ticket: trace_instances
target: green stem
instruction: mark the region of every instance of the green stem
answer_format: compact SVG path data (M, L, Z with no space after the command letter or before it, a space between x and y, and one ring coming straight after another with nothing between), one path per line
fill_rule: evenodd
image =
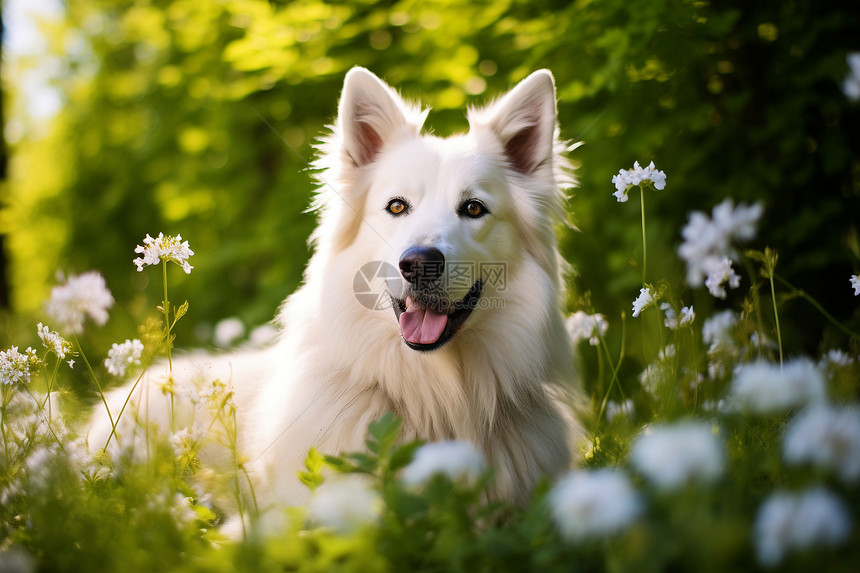
M7 438L6 428L8 420L7 413L7 407L9 402L7 400L7 385L2 385L2 403L0 403L0 434L2 434L4 453L4 465L3 469L6 477L11 475L9 468L10 464L9 460L8 437Z
M777 338L778 342L780 365L782 369L783 363L783 350L777 305L775 293L773 267L768 267L768 274L770 285L775 323Z
M115 423L110 411L105 395L96 375L87 358L81 346L76 333L73 333L76 345L85 364L97 387L99 395L103 403L109 418L112 427L112 431L115 430Z
M643 287L646 280L647 256L647 243L646 239L645 216L644 198L645 192L644 187L640 184L640 196L642 236L643 248L642 278Z
M171 432L175 431L175 405L173 387L172 348L172 341L171 334L173 325L170 320L170 303L168 297L167 261L162 261L163 273L164 298L162 304L165 322L166 349L169 368L169 374L168 378L170 385L170 424Z
M775 274L774 277L790 289L791 289L793 294L802 298L808 302L832 324L848 336L856 340L860 340L860 334L851 330L837 320L815 299L810 295L801 289L797 288L781 276Z
M618 378L618 372L625 355L626 322L622 312L622 327L621 346L618 360L612 370L612 377L608 389L604 395L598 415L598 427L602 421L604 413L608 402L609 396L612 390L613 386L617 385L619 391L622 397L622 401L626 401L626 399ZM598 331L598 335L607 360L611 366L612 358L604 338Z
M597 357L598 365L598 377L599 385L597 389L598 390L598 394L602 394L605 386L605 365L603 355L601 351L600 344L598 340L598 346L595 347Z
M167 350L167 354L169 366L169 372L172 379L172 344L170 336L172 328L169 317L170 304L168 298L167 265L167 261L162 261L163 273L164 298L162 304L162 308L165 318L165 326Z
M47 404L48 410L48 415L50 419L52 417L51 398L50 399L53 387L53 384L60 366L61 359L58 358L54 370L49 380L47 388L47 392L45 398L39 406L40 409L43 409ZM46 354L44 362L47 358Z
M697 411L699 399L700 374L699 367L700 365L698 361L694 364L695 380L694 385L693 408L694 415ZM699 357L696 337L691 327L690 332L692 344L692 357ZM679 338L679 344L680 342L680 336Z
M56 434L51 424L50 418L46 415L45 411L39 404L39 400L34 394L33 395L27 387L25 390L32 399L36 403L38 411L41 413L51 434L64 453L66 451L61 441Z
M138 377L129 392L117 417L116 423L108 437L103 449L106 451L111 440L116 434L115 430L118 425L123 414L129 402L132 395L145 373L147 369L144 369Z
M259 511L256 495L249 475L243 463L238 463L239 456L238 449L238 429L237 410L233 406L232 411L233 424L232 447L234 451L234 457L237 461L237 466L245 476L254 507L255 514Z
M758 335L758 347L760 357L764 356L764 333L763 320L761 314L761 306L757 283L757 278L754 267L748 257L743 257L743 261L750 280L750 291L753 299L753 303L756 319L756 323Z

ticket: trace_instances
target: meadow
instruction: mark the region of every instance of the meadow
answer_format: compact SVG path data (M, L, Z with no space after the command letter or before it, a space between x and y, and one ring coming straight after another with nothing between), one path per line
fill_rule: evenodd
M158 389L175 399L201 403L213 414L208 426L158 428L144 417L137 422L148 438L123 447L122 436L112 433L105 445L86 444L66 371L85 368L102 400L109 376L136 379L130 397L153 358L172 359L176 326L191 305L170 303L167 268L175 264L191 275L193 250L180 236L147 236L135 251L138 270L157 265L163 278L162 320L142 325L139 337L112 344L105 359L88 359L78 337L106 322L115 302L101 274L93 271L70 277L53 289L45 312L63 334L39 322L40 348L14 346L1 352L3 471L0 491L4 566L17 570L381 570L755 570L762 569L803 570L826 561L828 570L851 570L859 558L855 521L860 501L860 407L855 400L859 365L856 354L835 347L819 357L784 356L776 293L778 255L772 249L739 251L739 244L754 239L762 206L723 202L710 213L691 213L678 253L688 265L687 283L721 299L743 282L732 266L745 263L750 272L744 306L703 317L674 298L666 281L648 282L645 197L666 189L666 173L637 164L613 177L619 204L639 193L643 235L642 286L629 314L619 311L620 325L589 309L575 311L567 320L573 343L597 354L600 375L589 383L591 409L578 413L588 421L588 439L581 452L583 463L556 483L544 482L525 509L486 498L494 473L471 443L401 443L398 419L391 414L369 425L366 452L309 452L305 471L297 476L314 492L307 507L277 509L260 518L253 494L244 496L239 482L250 479L244 471L230 381L205 380L194 388L178 388L169 377ZM654 357L634 382L618 380L626 339L615 349L605 339L609 328L642 328L642 340L658 341ZM238 540L219 531L228 516L216 499L233 496L233 510L249 515ZM208 442L228 450L233 461L230 473L203 465L197 455ZM822 320L831 320L856 342L860 338L822 308ZM846 277L846 293L860 293L860 278ZM107 414L116 425L125 409Z
M0 229L0 571L525 571L855 571L860 559L860 158L860 73L854 3L650 0L431 2L114 0L70 0L40 24L49 39L38 54L3 59L4 100ZM535 69L549 68L557 80L561 137L584 144L570 152L578 183L569 200L569 225L557 230L566 260L568 330L577 349L584 403L577 413L586 428L577 466L559 480L542 482L525 508L486 498L493 471L469 443L402 443L396 416L371 423L363 452L310 451L300 478L313 493L309 506L259 512L245 471L228 380L208 380L193 388L164 384L152 389L210 412L211 424L156 428L139 419L146 447L124 447L122 435L88 446L83 439L89 412L105 410L104 392L142 379L152 364L191 348L225 349L270 339L276 305L300 283L314 217L304 211L311 201L313 146L333 116L344 72L354 65L365 66L431 108L428 123L442 136L464 128L463 109L484 103ZM28 80L32 73L46 73L61 107L48 117L29 109ZM198 455L204 446L225 451L230 467L207 467ZM250 517L240 527L224 528L237 507ZM130 413L111 410L112 421Z

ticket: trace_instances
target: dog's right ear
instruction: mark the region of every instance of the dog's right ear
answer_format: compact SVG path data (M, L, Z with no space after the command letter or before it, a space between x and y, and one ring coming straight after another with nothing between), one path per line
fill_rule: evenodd
M418 136L426 114L407 103L394 90L365 68L354 67L347 73L338 110L337 131L341 139L344 160L357 167L361 167L373 162L379 153L386 144L400 137Z

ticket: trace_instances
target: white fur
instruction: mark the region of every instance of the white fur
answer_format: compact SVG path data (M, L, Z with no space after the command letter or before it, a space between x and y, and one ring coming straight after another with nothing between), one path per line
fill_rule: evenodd
M304 285L287 299L278 316L283 333L273 347L263 351L202 359L212 375L232 380L239 412L239 434L258 497L265 503L302 503L308 493L296 477L311 446L330 453L362 450L368 424L390 410L404 419L404 439L469 440L481 450L497 471L493 494L523 504L542 475L555 476L570 466L572 440L581 430L559 397L575 397L577 384L570 342L563 322L561 268L554 228L563 218L562 188L571 184L557 133L554 82L549 71L537 71L487 108L469 111L470 132L444 139L420 133L426 114L403 101L397 93L364 68L354 68L347 75L335 125L320 149L319 193L314 204L320 220L312 239L315 249L305 273ZM487 283L481 298L494 304L477 308L447 344L428 353L411 349L403 341L393 309L372 310L357 302L352 283L361 265L381 260L396 268L401 253L412 246L438 248L449 261L505 262L505 285ZM457 207L464 197L481 199L491 213L475 221L458 215ZM393 196L407 199L413 207L407 216L394 217L384 209ZM467 285L447 293L452 301L464 297ZM90 434L101 439L106 435L104 422ZM125 388L111 397L114 403L125 397ZM177 370L195 371L188 359Z

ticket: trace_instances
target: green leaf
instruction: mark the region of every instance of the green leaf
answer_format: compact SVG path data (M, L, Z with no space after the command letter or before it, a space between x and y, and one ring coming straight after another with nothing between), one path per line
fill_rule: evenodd
M301 471L297 472L300 481L313 491L325 481L322 471L326 465L326 458L315 448L311 448L305 460L304 464L307 471Z
M177 321L185 315L189 307L189 303L187 300L175 311L173 324L175 325Z
M414 454L417 449L427 442L423 440L417 440L412 442L395 447L391 455L389 463L389 469L394 472L404 467L410 463L414 457Z
M368 449L374 453L380 455L391 450L398 438L403 422L401 418L397 417L391 412L386 412L380 419L370 423L369 428L370 437L366 442Z

